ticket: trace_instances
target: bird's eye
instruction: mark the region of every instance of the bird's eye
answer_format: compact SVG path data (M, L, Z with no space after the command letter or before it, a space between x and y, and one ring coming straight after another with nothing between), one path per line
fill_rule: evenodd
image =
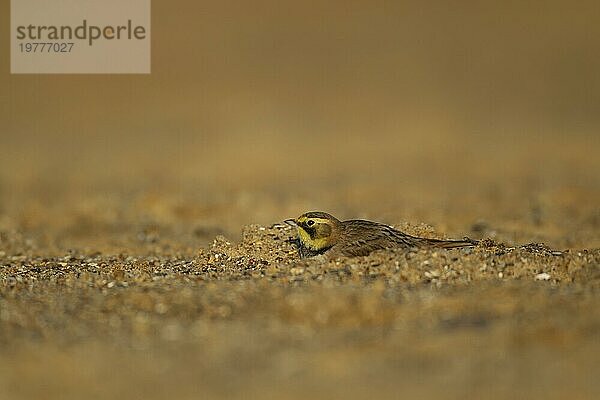
M310 226L314 225L315 222L312 220L308 220L307 223L308 226Z

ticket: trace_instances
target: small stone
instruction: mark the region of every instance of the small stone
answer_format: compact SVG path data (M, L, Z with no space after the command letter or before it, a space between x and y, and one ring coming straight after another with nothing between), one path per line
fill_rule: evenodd
M436 278L440 276L440 273L436 270L432 270L424 273L424 275L428 278Z
M535 276L535 280L540 281L547 281L551 278L550 274L546 273L540 273Z
M294 267L290 269L290 273L293 275L300 275L304 273L305 271L306 270L302 267Z
M159 314L164 314L168 311L168 307L166 304L162 303L157 303L155 306L155 311Z

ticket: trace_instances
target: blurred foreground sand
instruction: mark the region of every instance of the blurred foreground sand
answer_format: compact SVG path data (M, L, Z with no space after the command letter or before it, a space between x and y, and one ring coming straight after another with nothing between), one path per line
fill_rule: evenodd
M0 67L0 398L218 398L395 397L592 399L599 397L600 321L600 151L598 17L596 2L493 5L405 2L299 4L275 2L231 3L153 2L153 73L149 76L10 76L5 62ZM324 210L343 218L367 218L389 223L411 232L435 236L489 238L493 243L470 251L387 253L336 263L300 262L284 240L291 232L268 229L269 225L309 210ZM539 242L565 253L555 256L540 246L519 246Z

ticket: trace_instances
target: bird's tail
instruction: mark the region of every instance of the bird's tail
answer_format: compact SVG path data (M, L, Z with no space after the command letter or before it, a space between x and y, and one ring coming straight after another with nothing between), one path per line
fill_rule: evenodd
M479 242L475 240L466 237L461 240L452 240L430 239L422 239L424 245L447 249L459 248L468 247L472 247L477 246Z

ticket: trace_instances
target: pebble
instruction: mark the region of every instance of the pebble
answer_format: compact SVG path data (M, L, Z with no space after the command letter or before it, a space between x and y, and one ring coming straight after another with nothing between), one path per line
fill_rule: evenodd
M440 276L440 273L438 271L434 270L430 271L427 271L423 274L428 278L436 278Z
M551 278L550 274L543 272L545 273L540 273L535 276L535 280L542 281L547 281Z

